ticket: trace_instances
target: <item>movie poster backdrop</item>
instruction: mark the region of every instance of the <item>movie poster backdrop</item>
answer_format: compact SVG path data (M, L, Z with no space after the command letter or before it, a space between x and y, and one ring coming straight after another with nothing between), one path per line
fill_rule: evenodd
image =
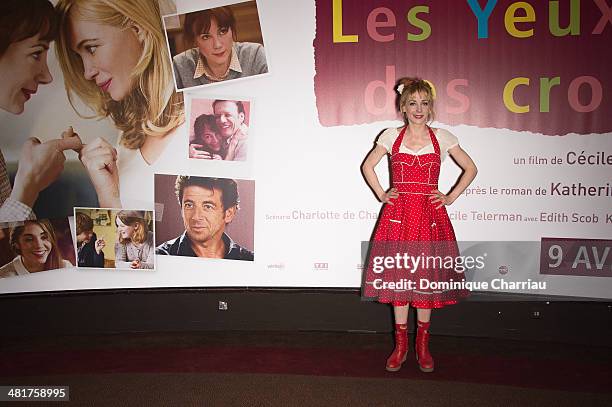
M506 0L411 2L392 0L207 1L177 0L175 9L164 6L156 24L156 69L163 79L157 94L166 111L168 130L140 145L130 127L118 127L114 116L94 120L92 106L76 94L68 100L65 66L55 52L61 42L53 41L46 59L53 80L28 93L22 114L0 111L1 148L13 190L18 165L24 168L34 161L19 162L29 137L37 137L43 143L66 137L58 148L67 157L60 175L43 190L32 207L37 219L70 217L73 237L75 208L137 208L155 213L156 246L172 238L183 226L171 183L175 175L236 179L250 201L227 227L235 242L256 254L253 261L203 260L179 256L156 256L156 269L145 273L73 268L0 280L0 293L114 288L244 286L299 287L359 287L362 279L364 245L370 238L382 206L364 181L360 166L384 129L402 126L395 89L399 76L419 76L434 85L436 118L430 126L449 130L475 161L479 173L470 187L447 209L462 247L475 256L486 254L484 271L469 272L472 281L546 282L546 289L528 286L493 288L484 291L586 298L612 298L612 177L612 65L607 57L612 39L612 13L606 0L516 1ZM183 28L186 14L229 5L238 23L229 43L250 42L265 56L266 73L239 76L237 70L214 74L214 60L199 56L197 42L186 43ZM189 159L195 119L202 114L216 116L211 107L214 100L243 101L247 136L235 130L222 141L248 141L247 161ZM188 49L194 50L194 77L198 57L203 72L216 77L210 83L177 90L174 57ZM113 97L119 81L110 79L103 66L94 66L89 77L98 95ZM448 156L442 163L439 190L449 192L462 171ZM111 155L99 162L70 143L75 132L85 146L96 146ZM16 257L7 242L9 227L0 240L4 265ZM384 158L376 168L382 186L389 186L388 163ZM170 206L175 205L174 229L165 231ZM73 245L67 259L76 265ZM165 192L156 185L167 176ZM122 59L128 62L134 55L123 52Z

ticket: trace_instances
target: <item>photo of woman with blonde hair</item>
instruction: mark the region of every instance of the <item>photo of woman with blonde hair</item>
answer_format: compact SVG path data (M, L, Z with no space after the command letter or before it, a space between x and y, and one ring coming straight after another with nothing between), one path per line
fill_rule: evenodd
M12 261L0 268L0 278L3 278L20 275L26 275L32 273L70 267L74 266L69 261L63 259L58 244L55 231L52 224L46 220L36 220L26 221L23 225L17 226L12 228L10 234L10 245L13 251L17 255Z
M120 133L117 150L101 137L83 147L80 158L87 170L98 195L100 207L121 207L134 199L139 203L152 202L153 192L152 174L173 158L174 154L168 151L181 145L176 139L177 128L184 122L183 99L174 89L172 69L162 27L160 8L157 1L145 0L59 0L56 9L60 17L60 27L56 50L69 100L73 108L83 117L110 118ZM94 112L93 116L86 116L77 110L77 99Z
M154 257L155 247L153 238L153 234L149 229L148 222L143 211L122 210L118 212L115 218L115 222L117 227L118 240L115 246L115 268L148 269L154 269Z

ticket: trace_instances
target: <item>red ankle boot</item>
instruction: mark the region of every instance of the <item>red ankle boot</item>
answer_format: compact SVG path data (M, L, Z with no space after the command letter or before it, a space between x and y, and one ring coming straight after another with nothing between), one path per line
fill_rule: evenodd
M395 324L395 348L393 352L387 360L386 365L386 370L391 372L395 372L400 370L402 364L406 359L407 351L408 347L407 328L407 324Z
M426 372L433 372L434 368L434 362L429 352L428 346L429 340L429 329L430 323L418 321L417 324L416 349L416 355L418 364L421 371Z

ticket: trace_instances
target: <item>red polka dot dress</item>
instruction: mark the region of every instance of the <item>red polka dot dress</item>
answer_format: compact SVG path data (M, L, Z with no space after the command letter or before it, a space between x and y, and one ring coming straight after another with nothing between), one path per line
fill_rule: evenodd
M391 171L392 185L399 191L399 197L390 201L394 204L385 204L375 230L364 273L363 297L395 305L404 305L408 303L417 308L438 308L455 303L469 294L467 290L459 288L440 287L439 281L451 283L451 287L460 286L460 282L465 280L464 274L458 271L452 262L459 254L454 231L445 207L436 208L436 204L430 203L431 190L437 189L441 162L440 146L432 130L428 128L434 152L418 155L399 152L406 130L406 126L396 139L391 150ZM415 259L420 257L419 263L414 263Z

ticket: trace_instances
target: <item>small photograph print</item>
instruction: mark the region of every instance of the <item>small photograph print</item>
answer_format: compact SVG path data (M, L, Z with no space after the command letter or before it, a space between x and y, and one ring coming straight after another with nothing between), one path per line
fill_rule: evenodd
M256 1L248 1L218 7L198 10L189 13L168 15L163 18L167 41L173 65L176 90L190 89L215 83L260 75L269 71Z
M155 270L155 237L153 211L97 208L74 208L76 256L78 268L99 268L129 270Z
M76 264L74 248L68 217L59 219L46 219L30 220L16 224L9 228L0 229L0 279L17 276L21 276L55 269L72 268Z
M191 103L189 149L189 158L203 160L246 161L248 152L250 113L250 102L234 100L192 98Z
M157 255L181 256L233 260L254 261L254 210L255 182L250 180L204 177L185 175L171 175L155 174L155 204L158 209L156 216L157 223L156 227Z

